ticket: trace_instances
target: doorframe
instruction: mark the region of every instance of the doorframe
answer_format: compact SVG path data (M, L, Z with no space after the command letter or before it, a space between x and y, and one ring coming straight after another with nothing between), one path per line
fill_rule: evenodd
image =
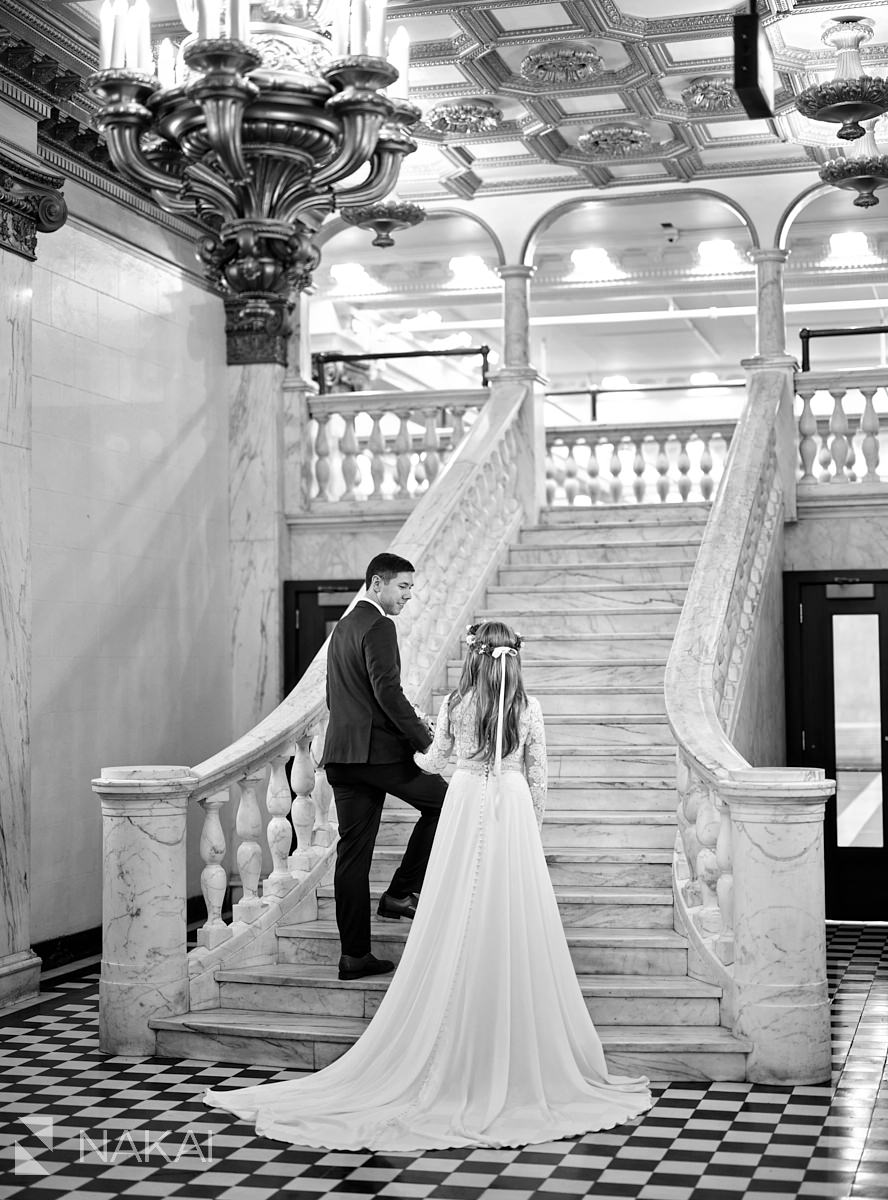
M283 662L282 666L283 696L289 694L308 664L302 665L299 661L299 636L301 609L300 599L304 595L316 595L323 592L342 592L346 608L354 596L364 585L364 580L330 580L287 580L283 582Z

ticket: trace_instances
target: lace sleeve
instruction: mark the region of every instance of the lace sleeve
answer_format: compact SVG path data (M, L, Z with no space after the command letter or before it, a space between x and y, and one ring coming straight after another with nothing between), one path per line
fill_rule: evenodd
M546 803L548 768L544 726L542 713L538 700L529 696L528 703L529 729L524 749L524 770L530 790L538 825L542 829Z
M454 744L454 738L449 717L449 696L441 703L436 724L433 742L425 752L414 752L414 761L422 770L431 773L440 773L448 763Z

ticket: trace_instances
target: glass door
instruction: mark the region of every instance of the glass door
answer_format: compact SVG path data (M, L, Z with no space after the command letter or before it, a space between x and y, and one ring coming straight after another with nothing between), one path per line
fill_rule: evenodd
M794 574L785 576L787 655L787 727L789 764L822 767L836 782L836 795L828 802L825 823L825 848L827 916L835 919L880 920L888 919L888 856L886 852L886 808L883 787L888 756L888 576L883 572L857 572L852 576L840 574Z

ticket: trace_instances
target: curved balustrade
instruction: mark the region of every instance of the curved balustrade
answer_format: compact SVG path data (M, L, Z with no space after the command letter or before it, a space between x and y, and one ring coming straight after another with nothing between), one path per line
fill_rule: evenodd
M888 452L888 399L885 388L888 383L888 368L870 371L831 373L801 373L796 376L798 426L799 484L805 487L826 484L881 484L879 467Z
M676 911L691 944L692 971L724 987L723 1020L752 1042L747 1078L764 1082L814 1082L829 1078L829 1030L824 941L822 830L823 805L834 788L819 769L754 768L736 745L742 731L774 725L782 691L779 647L756 642L775 621L761 614L780 592L784 498L780 462L794 451L782 442L783 415L792 404L790 376L784 369L753 370L747 406L737 428L701 546L667 666L665 682L666 710L678 747L678 831L674 868Z
M414 501L434 483L440 470L460 443L489 395L488 389L409 393L346 393L309 397L310 435L312 441L314 486L310 502L313 510L326 503L404 500Z
M735 423L732 419L725 421L706 420L687 423L598 425L549 427L546 432L547 456L546 500L550 505L645 502L657 498L662 502L711 499L723 470Z
M101 1032L102 1049L115 1053L150 1053L154 1044L149 1019L219 1003L214 974L221 966L274 959L276 924L314 913L316 887L330 870L337 831L331 816L331 791L320 766L326 717L324 646L292 692L274 712L230 746L194 768L164 767L105 768L93 788L102 798L105 850ZM398 621L405 690L424 708L446 667L448 645L479 603L491 575L527 513L534 520L532 482L536 472L532 387L523 381L498 382L484 395L489 401L437 477L433 495L424 496L390 547L419 565L412 603ZM185 834L187 810L197 804L204 813L199 849L203 867L201 885L208 912L195 949L185 957ZM234 862L244 891L227 922L222 907ZM222 813L235 796L236 854L226 844ZM270 856L271 870L263 874L264 847ZM289 852L294 829L297 848ZM285 767L293 759L289 782Z

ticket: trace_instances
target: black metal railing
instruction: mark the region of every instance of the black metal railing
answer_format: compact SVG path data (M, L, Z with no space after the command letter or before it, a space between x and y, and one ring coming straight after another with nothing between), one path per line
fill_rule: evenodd
M746 386L746 380L720 380L712 383L660 385L655 384L643 385L632 385L620 388L580 388L546 392L546 399L557 397L580 396L588 397L590 404L590 422L597 422L598 399L601 395L611 397L626 393L681 392L709 389L736 388Z
M489 383L489 364L490 346L484 345L479 347L436 350L425 350L346 354L330 351L319 352L312 354L312 373L321 395L327 394L327 382L324 367L330 363L363 363L393 359L432 358L440 358L462 356L481 356L481 385L486 388Z
M816 338L864 335L883 333L888 333L888 326L884 325L873 326L838 328L830 328L812 329L804 328L800 330L799 335L802 345L802 351L801 372L808 372L810 368L810 340Z

